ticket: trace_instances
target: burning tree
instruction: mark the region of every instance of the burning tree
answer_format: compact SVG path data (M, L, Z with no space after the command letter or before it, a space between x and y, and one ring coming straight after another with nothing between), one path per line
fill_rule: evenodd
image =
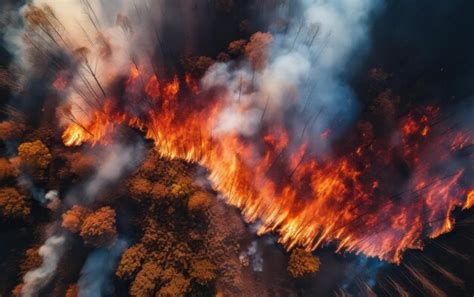
M184 296L189 289L190 284L190 280L180 273L174 268L171 267L164 269L152 262L149 262L144 265L134 280L130 289L130 295L143 297L148 296Z
M168 189L165 185L160 182L155 182L152 187L151 194L153 199L158 201L163 198L164 198L170 194Z
M148 179L137 176L129 181L129 188L128 188L132 198L138 200L143 200L147 198L149 198L153 188L153 184Z
M80 230L80 234L83 238L86 244L89 244L95 246L104 246L109 244L116 238L117 232L115 224L116 222L116 215L115 210L111 208L106 206L101 208L90 214L86 216Z
M301 248L294 248L291 252L290 258L288 264L288 271L290 275L296 278L302 277L309 274L316 272L319 270L320 263L319 258L315 257L310 253Z
M201 78L212 64L214 64L214 60L206 56L197 56L195 57L190 57L186 59L185 59L183 63L186 69L193 77L197 78Z
M157 286L159 279L163 272L162 268L154 263L151 262L144 264L142 268L138 273L130 288L130 295L132 296L141 297L152 296Z
M181 296L185 296L185 294L189 291L190 287L190 280L180 273L176 272L171 277L169 281L159 289L159 290L155 295L156 297Z
M26 218L30 213L30 209L28 205L25 200L24 196L19 193L16 189L9 187L5 188L0 188L0 211L2 215L8 218Z
M216 277L217 268L215 264L214 264L210 261L206 259L196 259L191 262L190 276L194 278L197 282L202 284L204 285L215 279Z
M120 278L125 280L129 280L133 278L135 274L139 271L147 254L147 251L143 244L137 244L127 249L122 255L121 259L117 267L115 274Z

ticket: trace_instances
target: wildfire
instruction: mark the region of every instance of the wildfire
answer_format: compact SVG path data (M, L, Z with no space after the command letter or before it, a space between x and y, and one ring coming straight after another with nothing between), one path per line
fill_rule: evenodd
M474 204L474 190L470 190L467 194L467 198L464 207L463 205L463 209L467 209L471 208Z
M247 221L261 220L260 234L272 231L280 233L279 241L288 248L299 244L310 250L329 243L336 243L338 251L349 251L399 263L403 251L408 248L422 248L422 237L434 238L452 229L454 221L450 212L456 207L470 208L473 203L473 190L469 192L465 201L465 195L459 184L465 171L459 170L449 176L433 178L429 166L420 166L407 192L394 195L383 194L381 185L391 182L380 180L373 176L371 158L382 155L384 151L375 149L373 145L360 145L345 156L322 162L311 151L306 138L300 141L296 148L290 148L295 139L282 124L270 127L262 125L260 139L250 141L236 132L227 132L214 135L213 130L224 106L218 98L201 98L198 86L187 73L184 78L188 93L194 101L178 98L182 89L180 79L176 76L170 81L159 81L155 74L148 75L143 84L138 83L139 78L147 75L133 66L126 86L131 87L141 86L142 92L148 96L147 103L150 107L144 116L138 117L130 113L116 111L108 104L101 110L95 110L87 123L71 123L63 133L64 145L80 145L85 142L93 144L104 142L117 125L124 124L144 131L146 137L154 141L157 149L163 157L198 163L209 170L209 178L216 190L224 194L229 204L239 207ZM431 136L430 123L440 111L430 106L425 114L418 115L410 114L401 128L402 141L401 150L407 162L413 166L424 162L419 156L424 141ZM448 135L439 139L452 149L468 141L460 136L452 137ZM325 130L320 138L328 138L331 131ZM206 103L202 109L203 99Z
M76 124L70 124L63 133L62 137L63 137L64 144L67 146L76 146L80 145L90 139L90 137L88 136L94 136L88 134L86 130L80 126Z

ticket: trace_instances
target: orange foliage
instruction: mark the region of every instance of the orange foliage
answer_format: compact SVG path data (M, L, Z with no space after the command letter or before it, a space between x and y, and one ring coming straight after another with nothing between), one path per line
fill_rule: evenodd
M157 286L158 281L162 273L162 268L154 263L150 262L143 265L142 269L138 273L130 288L130 295L134 297L143 297L152 296Z
M147 252L145 248L142 244L137 244L127 249L122 255L121 259L116 269L115 275L120 278L126 280L130 280L138 271L141 268L143 261L147 255Z
M252 66L253 70L260 71L264 69L267 63L268 57L268 47L272 40L272 35L269 33L256 32L251 36L250 41L245 47L245 55L249 60Z
M300 245L311 251L324 244L335 243L339 251L362 252L366 255L398 263L404 250L408 248L422 248L422 239L426 235L433 237L451 230L453 223L451 212L454 208L465 206L465 193L460 184L464 171L460 170L449 179L438 177L430 187L420 192L416 205L404 203L394 203L388 192L377 190L382 183L371 175L380 161L372 156L381 156L382 161L400 155L371 144L369 139L374 137L372 126L361 123L363 139L369 141L351 151L328 160L315 155L304 134L290 132L285 129L285 123L277 122L270 128L263 124L259 132L260 136L250 140L232 130L217 136L212 132L225 106L224 100L210 98L205 109L195 105L196 101L179 96L180 82L176 77L171 81L161 82L161 98L151 107L143 118L108 108L106 104L94 113L98 117L82 125L99 133L88 134L80 128L75 135L66 133L78 125L72 124L65 130L64 141L66 145L78 145L85 141L92 144L105 143L114 135L114 127L122 124L140 128L145 133L145 137L154 141L157 155L173 160L181 160L198 164L209 170L209 178L214 189L222 193L228 203L241 209L246 221L261 221L260 234L274 231L280 234L279 242L289 249ZM427 129L436 117L436 109L428 108L416 114L407 116L406 121L399 127L400 143L393 151L401 151L405 161L411 165L420 163L420 139L434 136ZM185 175L176 170L183 166L177 161L170 161L171 166L165 166L165 170L157 169L155 174L143 169L138 174L154 183L158 181L168 187L170 197L182 198L193 193L195 188ZM246 47L246 52L255 70L265 66L267 56L266 48L271 40L271 35L258 32ZM450 135L444 134L433 140L455 149L473 142L469 138L453 142ZM427 171L419 174L407 195L415 189L422 189L432 177ZM377 104L382 109L390 113L396 99L386 92ZM430 220L442 217L446 218L439 224L427 224ZM382 219L379 213L388 213L390 219ZM429 215L425 215L424 209L428 209ZM137 78L130 77L132 84Z
M62 215L62 227L63 227L73 233L76 233L80 231L81 227L86 216L91 211L79 205L74 205L72 208Z
M155 295L155 297L166 297L175 296L179 297L184 296L189 291L190 285L190 280L180 273L175 272L172 276L168 283L162 286L159 290Z
M18 193L16 189L12 188L0 188L0 211L5 217L14 218L26 218L30 213L30 209L25 200L23 196Z
M301 248L294 248L291 252L290 258L288 264L288 271L292 276L296 278L304 276L315 272L319 270L320 263L319 258L315 257L310 253Z
M187 206L189 211L204 210L208 209L210 206L212 202L212 198L208 193L200 191L199 191L195 193L189 198Z
M83 238L85 242L90 245L97 246L104 246L109 244L116 238L117 232L115 224L116 222L116 215L115 210L109 207L103 207L86 216L83 223L81 227L80 234Z

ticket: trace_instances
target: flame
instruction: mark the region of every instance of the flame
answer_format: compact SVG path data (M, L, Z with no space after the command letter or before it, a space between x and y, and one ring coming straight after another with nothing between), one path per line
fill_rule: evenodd
M160 85L156 75L152 75L150 79L148 81L145 87L145 93L153 99L156 100L158 99L161 93L160 89Z
M419 155L424 142L431 136L430 123L439 111L431 106L425 110L425 114L410 114L400 128L402 137L401 150L406 162L418 169L408 192L397 195L382 194L380 188L390 182L373 178L371 158L378 157L390 161L386 151L373 145L361 145L345 155L322 161L310 150L308 139L303 139L294 148L294 136L282 125L262 126L260 139L250 141L234 131L214 134L213 130L225 105L218 97L202 98L198 96L193 101L177 98L182 88L180 80L176 75L171 81L161 81L153 74L147 78L142 91L149 96L147 113L138 117L130 113L115 111L111 104L106 104L102 110L94 111L90 120L82 124L72 123L63 132L64 145L75 145L104 143L117 125L124 124L143 130L146 138L153 140L159 153L166 158L184 160L202 165L209 170L209 178L216 190L224 194L228 203L240 208L247 222L262 221L258 234L274 231L280 233L279 242L288 248L301 244L309 251L330 243L336 243L338 251L360 253L396 263L400 262L403 251L409 248L423 248L422 237L434 238L452 229L454 221L450 214L455 207L470 208L474 202L472 189L464 202L465 193L458 185L464 173L462 169L446 177L441 176L433 179L429 166L413 166L424 161ZM184 75L185 88L195 95L201 95L190 76ZM127 84L131 88L140 76L146 75L133 66ZM460 136L444 141L451 147L468 141ZM328 138L331 130L325 130L321 137ZM205 109L201 105L205 101Z
M186 73L185 76L185 81L187 86L191 91L194 95L198 95L199 93L199 89L198 85L195 80L194 80L190 74Z

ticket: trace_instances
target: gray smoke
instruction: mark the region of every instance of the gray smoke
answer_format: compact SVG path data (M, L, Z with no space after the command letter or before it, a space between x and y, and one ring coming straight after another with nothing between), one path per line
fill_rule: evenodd
M29 175L25 173L22 173L18 176L17 181L18 185L27 189L31 194L32 198L39 202L39 203L43 204L46 202L45 193L44 189L41 188L37 186Z
M112 288L113 288L110 283L110 277L113 272L121 254L128 245L126 241L122 240L117 240L114 245L108 248L101 248L96 250L89 255L81 272L81 276L78 282L79 288L79 297L98 297L103 296L111 292Z
M299 110L301 115L294 118L292 125L297 130L296 136L302 131L306 121L313 120L309 137L316 148L324 149L328 144L321 141L319 135L324 131L331 128L331 135L336 136L352 121L358 110L358 103L347 81L351 69L355 66L359 56L365 53L369 47L368 34L370 15L380 7L381 0L343 0L337 1L303 0L299 2L299 11L285 33L272 33L273 37L268 64L262 71L252 71L249 64L236 69L232 62L215 64L208 72L202 82L204 88L224 87L227 91L228 107L222 112L220 120L214 129L217 135L222 132L236 131L245 136L254 133L259 125L262 110L267 110L265 119L291 121L283 118L286 110ZM250 104L259 107L254 109L241 108Z
M263 270L263 262L262 253L259 247L259 244L257 240L253 240L255 241L252 241L247 250L247 254L250 258L252 266L253 271L258 272L262 272Z
M26 297L37 296L39 291L53 278L59 262L64 250L66 239L65 235L54 235L47 239L45 243L40 248L38 252L43 261L40 267L37 268L26 273L23 279L24 286L22 288L22 297Z
M126 173L136 167L144 159L145 149L143 143L139 142L133 145L117 144L112 144L107 146L103 153L104 154L103 161L99 165L95 173L86 183L83 189L87 202L91 202L100 192L102 190L116 181Z

